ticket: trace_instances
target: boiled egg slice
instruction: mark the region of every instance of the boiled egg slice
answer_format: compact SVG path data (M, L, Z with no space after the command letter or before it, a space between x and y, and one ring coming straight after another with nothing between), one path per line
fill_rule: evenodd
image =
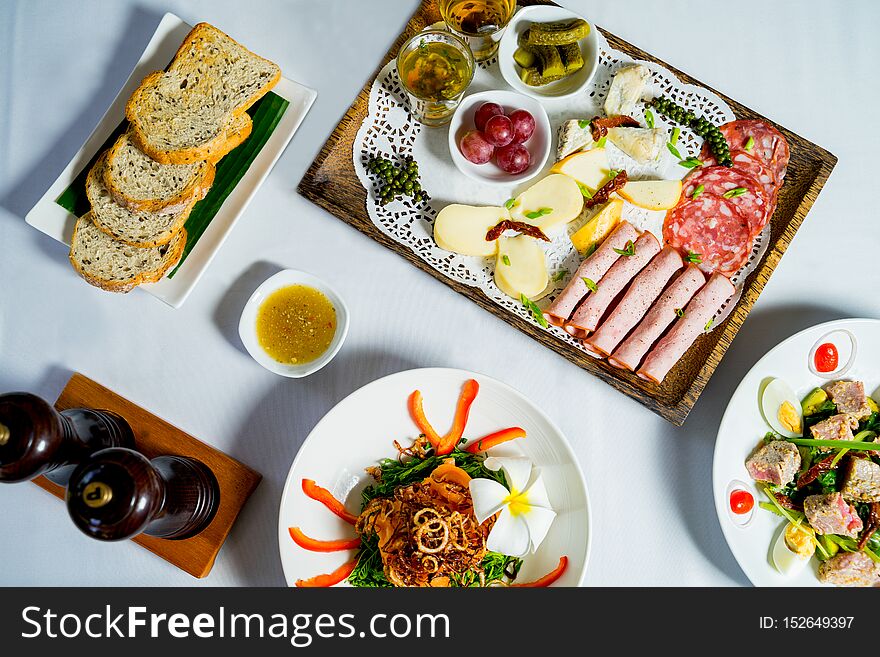
M765 419L774 431L786 437L792 438L802 436L803 426L802 408L799 400L789 385L783 380L779 378L774 378L766 385L761 396L761 407Z
M789 576L794 575L801 571L811 559L816 549L816 540L813 531L807 526L802 524L797 526L788 523L780 533L773 547L772 554L773 565L781 574Z

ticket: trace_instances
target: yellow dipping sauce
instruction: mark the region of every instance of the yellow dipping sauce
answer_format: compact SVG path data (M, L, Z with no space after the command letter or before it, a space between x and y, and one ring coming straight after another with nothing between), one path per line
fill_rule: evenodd
M256 331L259 344L273 359L282 363L298 365L314 361L326 351L335 335L336 327L336 312L334 306L324 294L314 288L303 285L292 285L280 289L268 296L259 307L256 322Z

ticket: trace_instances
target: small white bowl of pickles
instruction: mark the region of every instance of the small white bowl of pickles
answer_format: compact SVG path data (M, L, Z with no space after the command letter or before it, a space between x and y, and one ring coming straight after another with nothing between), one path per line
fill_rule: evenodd
M239 335L248 353L264 368L276 374L291 378L301 378L318 371L333 359L343 344L349 328L349 313L344 301L327 283L306 272L288 269L271 276L256 289L244 307L239 324Z
M573 96L583 91L593 78L598 68L599 52L596 28L582 17L562 7L550 6L530 6L519 10L510 22L500 43L498 54L498 60L501 73L507 83L518 92L537 98L564 98ZM540 48L530 47L525 41L541 41ZM544 78L551 81L539 84Z

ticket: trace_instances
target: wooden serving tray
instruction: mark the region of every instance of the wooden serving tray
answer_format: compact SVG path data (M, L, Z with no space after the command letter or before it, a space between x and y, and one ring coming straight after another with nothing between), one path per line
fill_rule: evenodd
M200 534L184 540L170 540L141 535L131 540L197 578L203 578L209 574L216 558L242 508L261 480L261 475L228 455L202 442L79 373L74 373L55 403L56 410L84 407L112 411L124 417L134 431L137 449L149 458L165 455L189 456L207 465L217 478L220 490L220 505L212 522ZM51 482L44 477L38 477L34 483L61 499L65 499L66 489Z
M632 373L617 369L574 348L531 321L506 312L477 288L467 286L448 278L424 262L407 248L381 232L369 219L366 209L366 192L354 172L352 145L368 110L369 93L372 81L384 65L394 57L405 40L428 25L441 20L437 0L425 0L407 25L329 138L299 184L300 194L405 258L417 267L438 279L505 321L622 392L636 399L653 411L676 425L683 423L732 341L835 166L837 158L829 152L616 36L599 28L612 47L639 59L658 63L670 70L682 81L709 89L725 100L739 119L761 119L778 128L788 140L791 156L784 184L780 192L776 211L771 221L771 235L766 253L745 282L741 297L728 318L710 333L702 335L659 386L641 379ZM521 5L552 4L541 0L521 0Z

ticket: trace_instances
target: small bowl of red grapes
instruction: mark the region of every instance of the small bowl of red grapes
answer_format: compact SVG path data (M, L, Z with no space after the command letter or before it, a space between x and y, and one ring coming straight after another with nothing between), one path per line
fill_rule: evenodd
M546 112L538 101L530 97L509 91L486 91L472 94L463 99L452 119L449 130L449 147L452 160L460 171L474 180L497 185L513 185L530 179L541 171L549 157L551 145L551 128Z

